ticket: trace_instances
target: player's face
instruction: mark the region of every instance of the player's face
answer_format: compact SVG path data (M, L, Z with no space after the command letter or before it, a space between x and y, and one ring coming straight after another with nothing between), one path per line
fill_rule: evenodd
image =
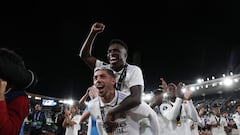
M220 116L220 109L221 108L217 107L216 108L215 107L213 111L215 115Z
M240 112L240 106L238 106L236 110L239 114Z
M175 90L176 90L173 86L169 86L167 90L168 96L171 98L175 97Z
M127 53L126 49L122 46L116 43L111 45L110 45L108 49L107 57L111 66L113 69L119 67L123 67L123 66L126 62L127 57Z
M102 97L106 95L109 91L109 90L114 88L115 81L115 77L114 79L111 75L108 74L106 70L97 70L94 74L94 84L96 88L97 88L99 93L97 94Z

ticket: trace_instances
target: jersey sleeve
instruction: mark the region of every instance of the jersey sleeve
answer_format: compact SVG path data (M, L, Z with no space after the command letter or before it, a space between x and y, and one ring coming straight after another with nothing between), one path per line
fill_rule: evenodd
M182 105L182 99L178 98L176 98L176 100L174 104L173 103L173 107L170 103L164 103L160 105L160 111L163 116L164 117L169 120L172 121L172 120L176 120L177 117L179 113L181 105Z
M128 86L129 88L133 86L138 85L144 86L144 83L142 71L139 67L135 66L133 66L134 70L132 71L131 76L128 82L129 83Z

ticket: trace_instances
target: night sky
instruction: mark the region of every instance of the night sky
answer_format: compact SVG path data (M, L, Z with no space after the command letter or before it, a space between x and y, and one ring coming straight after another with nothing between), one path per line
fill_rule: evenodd
M239 40L240 34L240 23L239 16L240 10L237 2L219 0L211 1L195 1L179 0L177 1L170 1L142 2L138 1L134 3L119 1L94 1L83 3L66 1L62 2L57 1L53 2L33 1L30 3L20 1L16 3L9 2L1 3L1 25L0 29L1 35L0 42L0 46L15 50L19 54L23 57L27 68L32 70L38 75L39 81L36 87L30 92L55 97L72 97L77 100L84 94L86 89L92 84L92 77L93 73L78 56L79 51L89 31L92 24L97 21L106 24L105 31L98 36L95 42L92 54L102 60L106 60L106 53L109 41L113 38L118 38L126 42L129 47L129 52L128 63L140 66L143 72L145 80L145 90L149 91L158 87L159 78L163 77L169 82L177 83L181 80L187 84L195 83L197 78L205 78L213 76L220 77L223 73L227 74L231 71L236 74L240 72L240 44Z

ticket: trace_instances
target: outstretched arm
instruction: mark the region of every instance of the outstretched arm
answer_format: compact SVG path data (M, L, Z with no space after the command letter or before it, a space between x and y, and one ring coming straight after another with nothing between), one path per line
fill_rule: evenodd
M180 98L176 98L175 102L172 107L169 103L164 103L160 105L160 111L163 116L164 117L168 120L170 121L175 120L176 120L177 117L179 113L182 102L182 99Z
M98 96L98 89L94 86L89 87L86 91L86 92L79 101L80 106L85 106L85 103L88 97L90 97L91 100Z
M81 59L83 59L84 62L92 69L96 68L95 67L96 59L96 57L92 56L91 51L92 53L92 46L95 39L98 33L102 32L104 30L105 26L104 24L96 22L92 25L91 30L84 43L80 51L80 54L79 55Z
M149 105L150 105L151 108L155 108L156 106L160 106L162 102L163 96L164 95L160 94L158 95L154 95L152 100Z
M87 92L83 95L79 101L80 106L85 106L85 101L87 100L88 96L88 89Z

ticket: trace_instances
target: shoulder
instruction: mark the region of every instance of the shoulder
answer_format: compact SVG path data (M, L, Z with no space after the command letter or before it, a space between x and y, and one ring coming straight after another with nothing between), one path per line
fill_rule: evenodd
M232 118L236 118L237 117L237 113L234 113L232 116Z
M128 64L127 70L128 69L134 71L142 71L140 67L136 65Z
M95 98L91 100L90 100L88 104L89 105L87 105L89 110L93 108L97 105L99 105L99 98Z
M14 101L18 101L25 104L26 103L30 102L29 101L27 96L23 95L23 96L16 97Z
M141 68L135 65L129 65L127 68L127 76L128 76L137 80L142 79L143 79L143 74Z
M19 108L23 109L22 110L30 108L29 107L29 101L27 96L20 96L16 98L15 99L10 101L8 104L8 106L15 105L17 105L15 107Z
M121 91L115 91L118 92L118 98L121 100L125 99L128 95L125 93Z

